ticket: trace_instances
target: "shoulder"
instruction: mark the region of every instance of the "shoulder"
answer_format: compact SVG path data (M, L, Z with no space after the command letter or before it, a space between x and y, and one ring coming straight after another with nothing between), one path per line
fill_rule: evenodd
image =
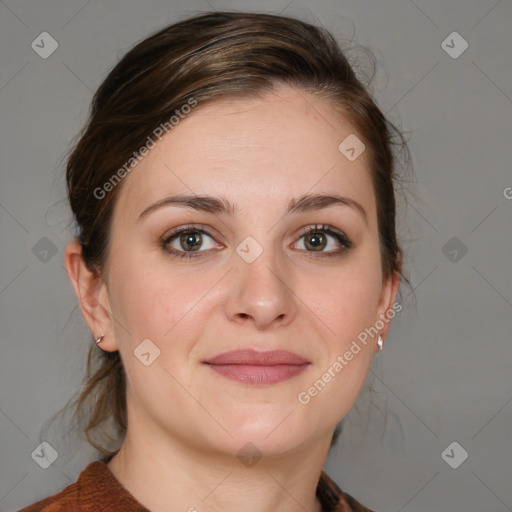
M53 501L53 496L35 503L27 507L20 510L19 512L83 512L83 510L80 506L75 503L71 503L67 500L57 499L57 501Z
M71 484L55 495L51 496L36 502L20 510L19 512L49 512L80 511L78 501L77 482Z
M373 511L364 506L351 496L341 490L335 482L324 472L322 472L320 478L317 490L317 494L322 504L322 512L373 512Z
M103 509L136 512L142 512L146 510L122 487L103 460L98 460L90 463L80 474L76 482L69 485L57 494L38 501L18 511L19 512L90 512Z

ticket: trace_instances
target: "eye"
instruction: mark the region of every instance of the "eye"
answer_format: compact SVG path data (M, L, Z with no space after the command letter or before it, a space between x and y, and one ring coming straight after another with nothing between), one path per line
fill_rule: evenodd
M353 244L349 238L343 232L332 226L324 225L314 225L316 226L306 228L302 233L299 240L296 244L298 249L310 252L316 252L323 256L331 256L345 252L351 248Z
M201 256L208 250L224 248L224 246L216 241L213 236L206 231L203 227L193 226L184 226L175 230L161 240L161 247L169 254L176 257L185 258L189 258ZM294 243L294 248L310 253L316 253L315 256L335 256L346 252L353 247L353 242L349 239L345 233L332 226L326 225L315 225L306 228L302 231L298 242Z
M170 254L180 257L193 257L199 255L194 253L206 252L206 250L218 248L222 246L216 242L212 235L203 230L196 227L185 226L176 230L162 240L162 247Z

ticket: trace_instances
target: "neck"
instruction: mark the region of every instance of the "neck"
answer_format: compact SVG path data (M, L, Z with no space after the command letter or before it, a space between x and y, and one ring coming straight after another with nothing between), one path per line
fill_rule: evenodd
M321 505L316 495L316 488L330 445L330 437L315 445L284 455L262 456L258 459L240 459L236 456L209 452L181 441L175 443L167 437L164 442L154 436L143 435L131 436L129 431L122 447L108 464L109 469L134 498L149 510L160 511L181 510L191 512L219 511L230 512L239 511L241 506L247 512L295 512L300 509L310 512L321 512Z

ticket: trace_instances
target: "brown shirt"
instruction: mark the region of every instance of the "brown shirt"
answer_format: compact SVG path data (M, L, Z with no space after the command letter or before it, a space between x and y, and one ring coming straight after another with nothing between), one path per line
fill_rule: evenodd
M140 512L150 512L141 505L122 485L117 479L103 460L97 460L90 463L80 474L76 482L68 486L60 492L20 510L19 512ZM373 512L364 507L349 495L341 491L337 485L323 472L322 472L317 488L317 495L322 505L322 512Z

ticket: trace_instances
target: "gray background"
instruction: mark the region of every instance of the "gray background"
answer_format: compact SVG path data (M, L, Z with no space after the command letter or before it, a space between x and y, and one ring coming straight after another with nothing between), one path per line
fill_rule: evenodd
M384 351L376 356L366 389L347 418L341 438L327 460L326 471L344 489L367 506L379 511L512 511L511 470L512 381L510 377L512 317L511 229L512 212L511 135L512 106L510 41L512 14L511 0L495 0L277 1L55 1L1 0L0 4L1 222L1 278L0 511L13 510L54 493L73 481L95 454L82 443L71 460L74 426L40 436L42 426L79 387L90 339L63 267L63 250L71 235L62 171L67 151L86 118L91 96L114 63L139 40L167 24L198 12L215 9L259 10L295 16L319 24L372 50L379 64L373 86L381 108L409 134L415 175L400 231L407 256L405 266L415 292L403 287L403 312L395 319ZM30 456L43 439L58 450L59 458L47 469L40 468ZM43 60L30 46L46 30L60 45L52 55ZM470 45L458 58L451 58L441 43L456 30ZM444 461L459 462L463 449L470 456L455 470ZM459 443L448 459L440 455L452 441ZM460 41L447 39L454 52L460 49Z

